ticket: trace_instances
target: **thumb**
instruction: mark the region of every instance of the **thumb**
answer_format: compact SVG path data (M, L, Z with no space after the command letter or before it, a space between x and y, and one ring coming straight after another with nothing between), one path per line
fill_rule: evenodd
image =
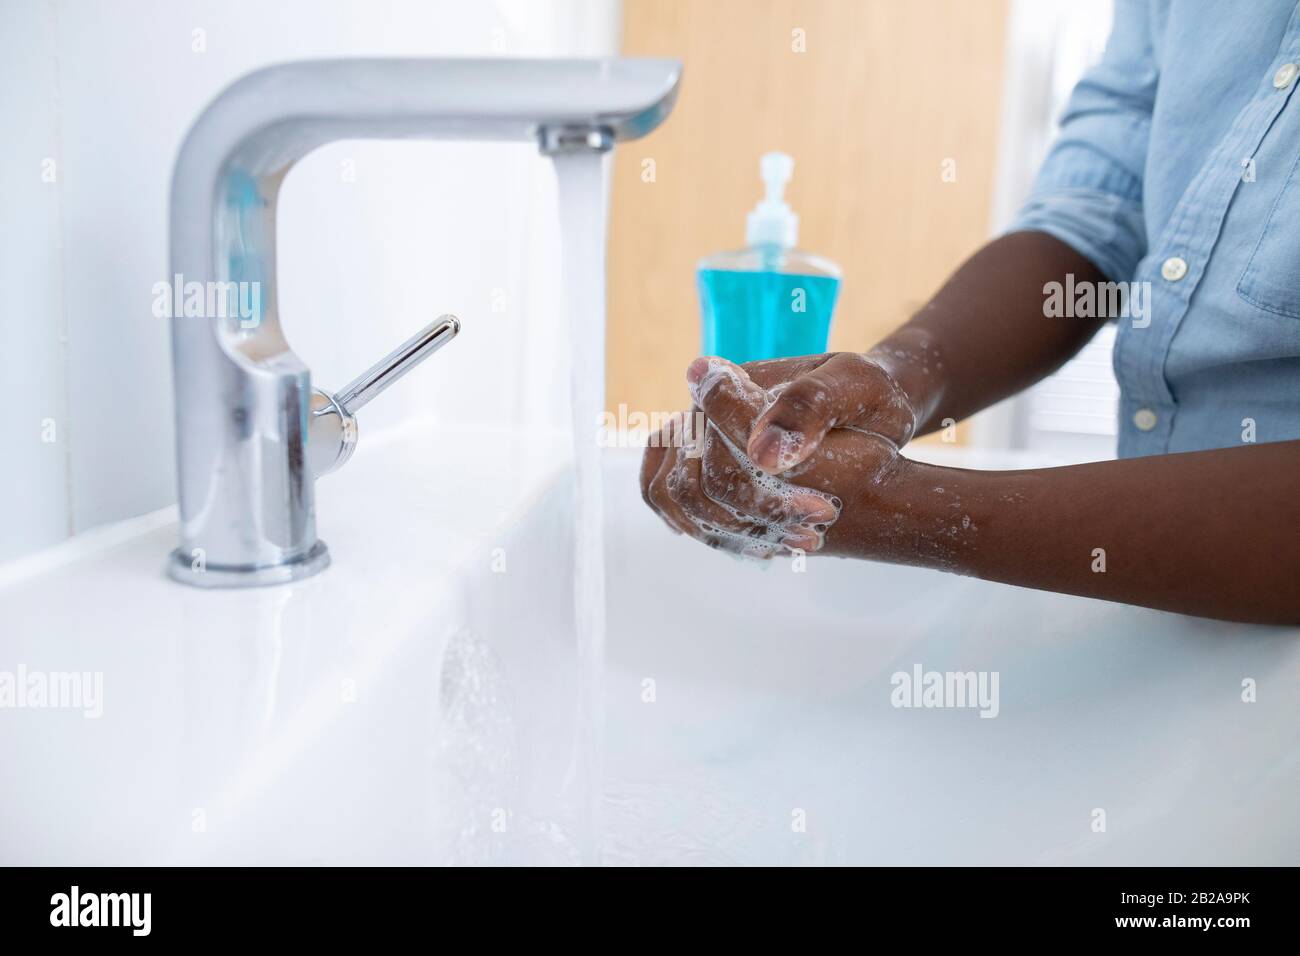
M836 427L848 427L876 434L898 445L906 444L916 427L916 416L906 395L882 367L859 353L837 353L814 369L773 390L775 400L755 421L747 446L747 454L763 471L773 474L785 471L803 462L815 452L826 433Z

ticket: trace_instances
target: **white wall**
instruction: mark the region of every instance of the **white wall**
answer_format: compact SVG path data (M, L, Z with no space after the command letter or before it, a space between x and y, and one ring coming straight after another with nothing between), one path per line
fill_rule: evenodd
M617 50L617 0L351 0L229 0L218 5L191 0L3 0L0 9L0 271L0 364L9 437L0 456L0 562L45 546L92 526L157 509L175 500L168 324L151 316L152 285L167 278L167 199L172 162L191 119L227 84L252 69L277 61L322 56L605 55ZM280 213L279 255L282 315L289 339L323 387L339 386L431 318L446 310L460 314L464 330L458 340L362 413L363 442L382 427L419 414L481 426L555 417L563 424L563 338L558 303L558 256L553 175L529 145L336 143L307 157L286 179ZM449 448L448 467L462 466Z
M68 533L70 523L69 476L68 413L64 367L60 210L63 170L48 165L59 152L53 18L42 3L8 3L0 16L0 119L6 140L0 150L0 386L5 396L6 439L0 446L0 560L34 547L57 541ZM42 173L58 176L58 183L43 182Z

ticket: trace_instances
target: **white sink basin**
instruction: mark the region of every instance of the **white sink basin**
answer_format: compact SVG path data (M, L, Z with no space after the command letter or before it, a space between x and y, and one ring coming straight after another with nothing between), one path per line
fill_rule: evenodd
M333 567L315 578L280 587L226 591L189 588L166 579L162 567L177 538L173 515L150 516L123 527L103 529L0 572L0 673L98 672L103 678L102 717L87 719L79 708L0 707L0 864L419 862L433 859L438 808L431 800L443 654L452 636L465 627L471 566L486 563L499 533L517 522L566 461L567 436L413 429L367 440L347 468L318 484L319 528L333 555Z
M325 575L285 587L222 593L183 588L161 574L175 532L165 516L92 535L0 574L0 670L102 672L103 716L88 720L78 709L0 708L0 863L571 863L583 860L582 781L570 775L579 741L571 576L572 540L565 442L554 437L412 430L363 445L349 467L319 484L321 531L336 559ZM1226 625L901 568L812 558L800 574L786 560L751 566L669 534L640 502L634 451L607 457L608 633L600 845L605 863L1300 863L1300 695L1300 633ZM975 709L902 709L891 706L891 674L924 670L999 672L998 717L984 720ZM1257 682L1258 703L1241 701L1245 678ZM1105 810L1105 832L1093 832L1094 809Z

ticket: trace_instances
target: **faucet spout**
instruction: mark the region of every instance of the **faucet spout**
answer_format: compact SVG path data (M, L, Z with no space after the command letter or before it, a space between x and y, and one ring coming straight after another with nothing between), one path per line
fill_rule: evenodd
M342 138L443 139L540 142L544 153L611 148L614 142L642 136L663 122L675 100L682 69L677 61L617 58L586 60L467 59L310 61L269 67L236 81L199 115L180 149L171 184L171 273L185 283L232 290L257 305L250 315L176 315L171 319L182 540L167 566L174 579L201 586L242 586L290 581L316 573L328 565L328 549L316 536L313 457L307 443L321 421L322 393L312 387L309 367L291 350L282 330L277 298L275 258L276 209L281 182L294 163L317 147ZM343 463L347 454L330 452L330 467Z

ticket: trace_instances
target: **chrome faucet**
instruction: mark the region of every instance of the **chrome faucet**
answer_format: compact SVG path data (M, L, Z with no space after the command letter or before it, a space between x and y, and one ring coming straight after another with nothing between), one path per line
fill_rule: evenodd
M335 395L312 387L309 369L283 338L276 297L275 238L277 200L282 180L295 162L312 150L333 140L367 138L535 141L543 153L609 149L615 141L642 137L663 122L675 99L682 67L675 60L619 59L591 60L327 60L285 64L257 71L232 84L197 118L180 149L171 184L171 272L180 281L212 287L256 290L256 315L175 316L171 319L182 541L167 563L171 577L197 586L234 587L279 583L314 575L329 565L328 549L315 532L314 479L345 464L357 442L356 410L458 333L459 320L444 315Z

